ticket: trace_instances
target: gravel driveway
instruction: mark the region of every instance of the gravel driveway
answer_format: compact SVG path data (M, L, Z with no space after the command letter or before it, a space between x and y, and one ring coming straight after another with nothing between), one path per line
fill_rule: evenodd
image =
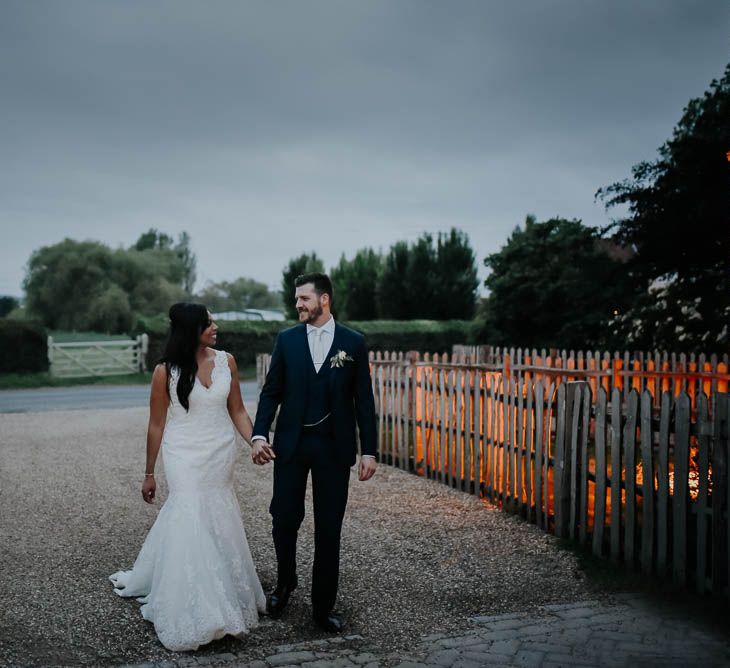
M138 603L115 596L106 576L122 567L130 567L165 495L164 474L157 507L144 504L138 491L143 470L147 409L125 409L0 415L0 665L104 665L175 657L158 643L152 626L141 618ZM573 554L559 550L552 537L469 496L433 482L381 465L373 481L360 484L352 475L350 499L344 527L339 607L347 614L350 634L360 634L384 651L409 647L420 635L462 628L468 616L535 609L542 604L596 598L579 572ZM197 656L231 651L252 659L266 655L273 646L324 637L310 622L308 596L313 546L310 501L299 544L300 584L282 621L267 620L244 641L225 638L197 652ZM273 468L253 466L243 449L235 479L254 559L265 590L275 585L275 562L268 511Z

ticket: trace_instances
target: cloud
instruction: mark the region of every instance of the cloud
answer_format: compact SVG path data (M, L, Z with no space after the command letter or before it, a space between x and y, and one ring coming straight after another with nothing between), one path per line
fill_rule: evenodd
M3 160L0 164L0 291L18 294L23 265L33 248L65 238L97 238L112 245L129 244L148 227L190 232L202 279L222 280L246 274L275 286L286 260L304 250L317 249L330 266L363 245L386 248L396 240L457 226L468 232L480 258L496 250L525 215L580 217L590 224L604 224L609 218L593 200L595 189L629 175L631 164L654 157L690 98L701 94L725 66L730 8L721 2L534 2L366 2L191 3L5 2L0 7L0 83L5 94L0 119Z

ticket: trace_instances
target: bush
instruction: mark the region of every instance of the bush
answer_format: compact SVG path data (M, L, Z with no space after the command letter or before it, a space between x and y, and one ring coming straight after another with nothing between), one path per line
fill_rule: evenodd
M411 321L351 321L343 324L364 334L369 350L436 352L451 352L452 344L474 344L474 324L470 321L448 321L415 320ZM223 321L219 322L218 347L233 354L239 366L249 366L254 364L258 354L271 352L278 332L294 325L293 321ZM152 369L162 356L167 336L167 326L165 318L144 319L138 322L139 332L145 331L149 334L148 368Z
M29 321L2 319L0 323L0 373L37 372L45 372L49 368L46 330L40 324Z

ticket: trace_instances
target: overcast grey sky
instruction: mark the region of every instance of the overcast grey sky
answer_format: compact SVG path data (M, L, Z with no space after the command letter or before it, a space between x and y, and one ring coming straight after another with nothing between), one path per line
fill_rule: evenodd
M730 3L724 0L557 0L409 1L405 0L213 2L147 1L0 1L0 234L0 294L20 295L25 263L34 249L70 237L127 246L151 226L173 235L187 230L198 258L198 285L245 275L278 286L282 267L294 255L315 250L329 267L365 245L386 250L393 242L456 226L467 232L479 259L499 249L524 215L577 217L594 226L610 220L594 196L596 189L628 176L633 163L654 158L691 98L701 95L730 59Z

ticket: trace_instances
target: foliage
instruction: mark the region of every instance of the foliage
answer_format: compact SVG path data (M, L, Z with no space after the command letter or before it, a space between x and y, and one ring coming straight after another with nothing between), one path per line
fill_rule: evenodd
M450 352L452 345L475 343L473 323L462 321L439 321L413 320L408 322L396 321L345 321L344 324L364 334L370 350L437 352ZM277 333L294 325L293 321L225 321L219 323L218 347L234 355L239 366L249 366L254 363L258 353L271 353ZM167 324L163 318L146 319L142 324L149 337L148 368L152 368L161 357L167 334Z
M19 300L14 297L10 296L0 296L0 318L6 317L10 313L19 307Z
M641 162L633 167L631 178L599 190L597 194L609 208L621 205L628 207L628 214L605 228L603 232L622 244L632 244L637 251L628 266L638 296L631 308L614 319L612 326L615 335L637 347L692 350L699 350L708 346L725 347L728 341L727 323L730 316L730 290L727 263L730 256L730 160L726 157L730 144L730 69L728 65L721 80L712 80L709 88L701 98L690 100L670 138L658 150L659 157L652 162Z
M409 318L411 312L408 287L409 281L410 249L407 242L399 241L392 245L384 261L384 265L377 291L380 316L387 319L404 319Z
M183 231L179 236L176 244L170 236L153 228L141 235L135 244L133 249L143 252L149 250L170 253L176 258L175 264L180 267L181 273L180 281L173 281L182 283L182 289L188 294L192 293L196 277L196 258L190 247L190 238L187 232Z
M132 324L132 313L129 300L126 293L116 284L111 284L101 292L96 295L90 302L86 316L86 327L93 330L104 330L116 332L128 332Z
M250 278L241 277L233 281L209 282L201 292L196 296L195 300L206 305L210 311L239 311L250 308L263 309L282 309L281 297L278 293L270 292L266 284Z
M288 264L283 271L281 287L282 287L281 294L286 316L292 319L297 319L294 296L295 289L294 284L295 279L301 274L313 272L325 272L323 262L313 251L311 254L303 254L296 258L290 260Z
M343 254L338 265L330 272L336 299L334 304L336 313L340 318L358 320L373 320L377 318L378 311L377 296L377 286L382 269L383 263L381 255L369 248L357 250L353 260L347 260Z
M422 318L443 320L460 319L470 319L474 313L479 282L477 276L476 259L466 234L452 227L448 234L439 233L435 246L433 236L426 233L410 246L405 242L398 242L392 246L385 260L378 288L378 298L381 316L385 318L406 319Z
M47 371L49 366L46 330L39 323L6 319L0 320L0 373L41 372Z
M607 345L605 323L616 310L621 311L632 297L626 286L625 268L622 263L611 258L597 230L584 226L579 220L552 219L538 224L533 216L528 216L524 228L517 227L501 250L488 256L484 262L491 271L484 284L491 290L484 308L485 313L480 340L499 345L516 345L534 347L582 348Z
M67 240L38 249L31 255L24 283L29 314L40 319L45 326L55 329L74 330L96 329L112 333L128 332L137 317L166 311L171 303L187 297L185 286L190 280L190 259L185 260L184 255L188 244L187 235L181 235L181 241L174 247L169 237L152 230L140 238L132 248L113 250L100 242ZM192 261L194 281L194 257Z

